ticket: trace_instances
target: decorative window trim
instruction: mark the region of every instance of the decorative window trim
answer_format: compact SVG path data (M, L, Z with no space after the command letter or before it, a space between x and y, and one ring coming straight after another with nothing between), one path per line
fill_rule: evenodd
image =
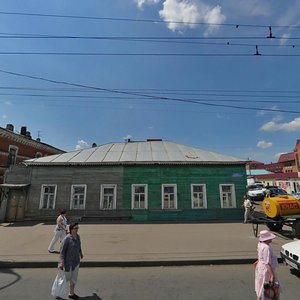
M206 184L191 184L191 205L192 209L207 209L207 199ZM196 186L202 186L203 188L203 207L195 207L194 205L193 196L194 192L193 187Z
M233 184L229 184L223 183L225 184L219 184L219 194L220 198L221 208L227 209L236 208L236 200L235 185ZM222 187L224 186L229 186L231 187L232 197L232 206L224 207L222 197Z
M7 163L8 166L11 166L16 164L17 160L18 153L19 149L17 146L13 145L9 145L8 152L8 160L9 160L10 154L11 149L15 150L15 156L14 161L13 163L9 163L9 161Z
M177 184L162 184L161 187L161 206L162 210L176 210L177 208ZM176 207L172 208L165 208L164 205L164 188L166 187L174 187L174 206Z
M115 210L116 208L117 190L117 184L101 184L100 193L100 210ZM107 188L112 188L114 189L113 196L113 207L111 208L103 208L104 198L104 189Z
M39 210L46 209L44 210L49 209L50 209L54 210L55 208L56 202L57 188L57 184L42 184L41 188L40 201L39 206ZM47 202L47 208L43 208L44 198L45 191L44 190L45 187L54 187L54 193L53 208L49 208Z
M86 203L87 184L72 184L71 187L71 191L70 206L70 210L81 210L85 209ZM83 207L81 208L74 208L73 198L75 193L75 188L77 187L83 187L84 189L84 200Z
M148 209L148 185L146 184L132 184L131 189L131 209L134 210L143 210ZM144 187L145 189L145 207L143 208L135 208L134 205L135 188L135 187Z

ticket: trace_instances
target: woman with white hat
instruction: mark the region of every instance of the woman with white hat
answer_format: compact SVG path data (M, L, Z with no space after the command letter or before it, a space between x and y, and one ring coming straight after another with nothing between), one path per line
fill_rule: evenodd
M257 299L260 300L270 299L266 297L265 288L265 284L272 283L276 283L277 289L277 293L275 289L276 298L270 298L278 300L279 298L279 288L277 275L276 270L278 266L278 262L277 257L270 245L275 237L274 234L267 230L262 230L259 235L259 241L257 251L258 249L258 260L254 263L255 267L255 291L257 295Z

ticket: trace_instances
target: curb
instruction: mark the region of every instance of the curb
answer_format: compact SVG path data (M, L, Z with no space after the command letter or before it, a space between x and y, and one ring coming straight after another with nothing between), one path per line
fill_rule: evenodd
M245 259L225 259L191 260L162 261L85 261L80 263L80 267L92 268L99 267L158 267L167 266L165 267L174 266L188 266L211 265L230 265L253 264L256 260L256 258L247 258ZM26 268L57 268L58 263L53 261L29 262L21 261L17 262L9 261L0 261L0 269ZM283 261L280 257L277 262L282 263Z

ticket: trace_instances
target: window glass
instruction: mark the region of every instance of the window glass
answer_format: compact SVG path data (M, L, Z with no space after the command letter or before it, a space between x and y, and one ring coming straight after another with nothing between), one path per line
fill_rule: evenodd
M162 188L162 208L165 209L177 209L177 198L176 185L163 185Z
M10 146L8 156L8 161L7 163L8 167L12 165L15 165L16 163L17 152L17 148L16 147Z
M221 207L224 208L231 208L236 207L235 193L234 186L235 185L229 184L227 185L223 184L225 185L220 185L220 189Z
M87 185L73 185L72 188L72 209L84 209L85 207L86 186Z
M100 207L100 209L115 209L116 207L116 185L101 185Z
M206 188L204 184L192 184L191 188L192 198L192 208L205 208L207 207L206 198Z
M132 188L132 209L146 209L147 207L147 185L133 185Z
M41 192L40 209L53 209L55 208L56 190L57 186L55 185L42 185Z

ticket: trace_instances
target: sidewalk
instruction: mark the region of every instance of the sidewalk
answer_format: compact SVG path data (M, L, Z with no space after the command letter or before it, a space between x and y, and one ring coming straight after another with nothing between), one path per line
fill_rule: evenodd
M230 223L200 223L195 224L80 224L79 233L81 237L84 258L81 263L81 267L120 266L152 266L175 265L218 264L249 263L254 262L256 258L257 238L254 237L252 224ZM47 248L53 236L54 225L17 223L13 224L1 223L0 228L0 268L35 267L57 267L58 254L49 254ZM271 245L279 257L280 246L292 240L288 237L291 229L287 227L285 236L276 233L277 237ZM259 225L258 231L266 229L265 225Z

